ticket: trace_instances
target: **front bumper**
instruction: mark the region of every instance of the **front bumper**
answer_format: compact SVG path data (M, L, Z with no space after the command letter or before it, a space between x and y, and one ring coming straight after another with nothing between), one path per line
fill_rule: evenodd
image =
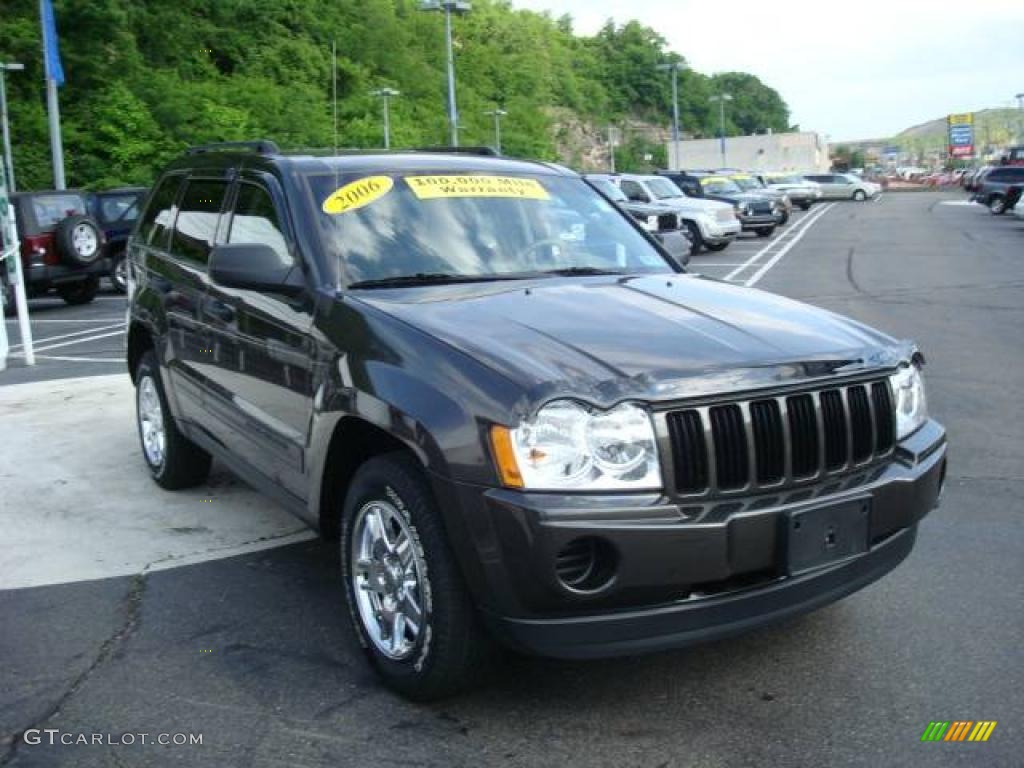
M734 218L727 221L709 220L699 220L698 224L701 234L702 239L708 242L715 243L728 242L734 239L741 231L741 223L738 219Z
M814 486L775 494L690 505L658 495L561 495L490 489L437 481L444 508L462 517L454 527L466 535L457 547L470 588L488 626L499 639L522 651L563 658L592 658L680 647L740 632L824 605L867 585L899 564L913 548L918 523L937 503L946 472L945 432L933 421L899 445L893 460L827 487ZM844 502L868 503L867 548L860 553L807 570L789 568L787 538L791 516ZM561 583L555 570L556 555L573 541L588 537L604 540L614 553L614 575L604 588L590 592L575 591Z
M743 232L759 229L766 227L776 226L779 222L779 218L774 214L750 214L752 215L740 216L739 218Z

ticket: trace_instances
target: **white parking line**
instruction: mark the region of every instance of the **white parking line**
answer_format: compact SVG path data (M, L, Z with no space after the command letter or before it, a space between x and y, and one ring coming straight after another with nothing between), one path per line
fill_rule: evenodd
M109 325L97 328L92 328L80 331L43 338L33 338L33 345L39 347L50 342L66 339L118 328L123 329L124 325L123 321ZM12 350L23 346L23 344L19 343L10 346Z
M779 262L806 233L812 225L833 207L835 203L828 205L793 238L776 254L757 270L749 279L744 282L745 286L750 287L756 284L773 266Z
M727 281L732 281L739 274L749 267L754 265L760 257L773 248L784 243L787 237L792 241L798 238L826 212L836 204L831 202L815 213L801 220L797 227L784 233L781 237L760 249L745 262L726 275L723 279Z
M108 317L84 319L80 318L59 319L53 318L42 318L30 317L30 322L33 324L45 323L50 324L76 324L74 323L88 324L103 323L118 320L118 315ZM14 324L18 322L16 318L8 318L5 322Z
M125 329L123 329L108 333L70 340L59 343L35 348L35 352L43 352L55 349L110 337L122 335L126 333ZM19 351L11 356L23 357L24 353Z
M97 358L69 356L58 356L42 354L37 354L36 358L56 361L69 362L107 363L109 363L125 365L125 357L111 358Z

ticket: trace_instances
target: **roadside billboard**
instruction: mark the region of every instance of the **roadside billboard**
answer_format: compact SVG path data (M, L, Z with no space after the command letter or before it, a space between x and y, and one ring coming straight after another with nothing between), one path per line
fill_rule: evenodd
M973 157L974 153L974 128L973 113L949 114L947 118L948 134L948 152L950 157L957 158Z

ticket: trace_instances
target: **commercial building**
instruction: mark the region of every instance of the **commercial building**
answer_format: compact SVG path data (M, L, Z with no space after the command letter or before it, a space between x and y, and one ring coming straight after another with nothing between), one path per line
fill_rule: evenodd
M743 136L726 137L725 143L726 155L724 166L754 170L828 171L830 167L828 144L821 135L813 132L797 132ZM720 139L684 140L678 142L678 158L674 142L669 141L667 145L670 168L717 168L723 165Z

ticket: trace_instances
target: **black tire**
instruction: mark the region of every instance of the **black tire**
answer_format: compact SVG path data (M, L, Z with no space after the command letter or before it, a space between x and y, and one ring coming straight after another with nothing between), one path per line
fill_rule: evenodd
M776 226L783 226L787 224L790 218L790 215L788 211L784 211L781 218Z
M730 245L732 241L728 240L720 243L709 243L707 242L703 243L704 247L709 251L714 252L719 252L724 250Z
M342 512L340 546L341 572L353 626L370 664L389 688L410 699L424 701L447 697L478 684L488 671L494 648L490 639L481 626L448 542L440 512L423 472L413 457L402 453L391 453L370 459L357 470L348 489ZM422 613L418 635L405 658L391 658L378 649L364 623L356 600L354 580L356 564L353 560L353 532L359 513L373 502L384 502L401 515L423 570L418 589Z
M811 202L802 202L798 203L799 208L803 211L807 211L811 208L812 204Z
M988 210L994 215L1002 215L1006 213L1007 207L1005 197L1001 195L992 195L988 202Z
M696 223L691 221L685 221L686 227L690 234L692 243L691 255L695 255L699 253L705 245L703 238Z
M121 251L112 257L112 265L108 276L112 286L117 293L122 294L127 294L127 268L126 255L124 251Z
M189 440L178 430L170 411L154 353L151 349L143 354L136 368L136 420L144 459L155 482L164 489L175 490L193 487L204 482L208 476L211 465L211 456ZM162 422L165 437L162 461L153 461L146 449L141 411L141 395L147 379L153 383L162 413Z
M768 227L760 227L754 230L758 237L766 238L771 236L774 232L776 227L774 226L770 226Z
M89 216L74 215L61 220L56 227L54 234L56 250L63 261L71 267L87 267L96 262L102 255L102 232L97 222Z
M57 291L60 297L68 304L74 306L87 304L93 301L98 291L99 285L99 279L93 276L82 280L62 284L57 287Z
M867 197L866 193L862 190L859 189L853 192L852 198L854 201L861 202L865 201Z

